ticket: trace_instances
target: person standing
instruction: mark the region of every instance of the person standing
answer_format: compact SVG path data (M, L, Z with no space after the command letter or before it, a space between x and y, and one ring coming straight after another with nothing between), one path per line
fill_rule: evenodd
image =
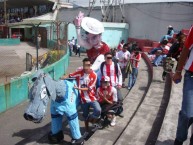
M124 44L123 49L118 52L117 57L121 70L123 79L122 77L122 87L125 87L124 81L125 82L126 75L125 71L127 63L130 57L130 52L127 50L128 48L127 44Z
M182 50L182 52L179 59L177 68L175 73L173 76L173 80L175 83L179 83L181 81L182 77L182 72L184 66L185 71L184 78L183 90L182 103L181 109L179 113L178 123L175 141L174 140L174 145L183 145L183 143L187 138L188 133L188 129L193 122L193 26L190 30L190 31L185 42L184 47ZM190 145L193 145L193 135L192 133L190 141Z
M141 53L140 55L139 51L134 51L131 56L130 58L130 62L132 66L132 73L130 74L129 75L128 89L130 90L134 85L136 81L138 73L139 63L139 62L141 58Z
M123 100L120 89L122 88L122 75L120 67L118 63L112 61L113 56L111 52L107 52L105 55L105 62L104 62L101 64L100 69L98 72L98 77L101 78L103 76L108 76L110 79L110 85L116 88L117 89L117 93L118 101L122 101Z

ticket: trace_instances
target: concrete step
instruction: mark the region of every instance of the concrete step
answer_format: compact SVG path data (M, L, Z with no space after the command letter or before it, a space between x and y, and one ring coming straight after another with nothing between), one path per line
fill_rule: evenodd
M143 98L146 93L145 90L149 89L148 88L149 78L149 74L147 65L144 60L141 60L140 64L138 77L135 85L133 88L126 97L123 103L124 113L123 111L124 118L121 118L117 117L117 123L115 127L112 127L106 128L102 130L98 130L86 143L85 141L85 145L109 145L115 144L121 135L122 138L122 133L127 125L131 121L140 102ZM128 144L128 138L125 138L125 141L126 139ZM129 80L125 81L128 82L128 81Z
M116 144L117 145L121 145L127 143L125 144L132 145L142 145L146 144L147 141L150 134L152 130L152 127L157 116L159 109L160 108L164 92L165 83L161 80L161 76L162 68L160 67L158 67L153 69L153 79L151 85L145 98L143 102L135 116L131 122L127 127L124 132L119 139Z
M173 141L174 143L177 127L178 119L178 115L181 108L182 96L183 81L182 79L181 83L177 84L173 83L172 85L171 96L169 102L164 119L159 135L157 139L156 145L173 145ZM189 145L189 141L191 133L191 127L189 130L189 136L187 140L183 145Z

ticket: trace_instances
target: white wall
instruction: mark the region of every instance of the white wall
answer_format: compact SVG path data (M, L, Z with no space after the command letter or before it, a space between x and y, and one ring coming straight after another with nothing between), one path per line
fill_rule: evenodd
M190 28L193 23L193 7L187 3L153 3L151 4L133 4L125 5L125 17L126 21L129 25L129 37L138 38L142 38L154 40L160 41L161 36L167 33L167 27L168 25L172 25L176 30L180 30L183 28ZM80 11L84 12L87 16L88 12L88 8L80 8L76 9L62 9L59 15L59 19L64 21L71 22L72 22L74 18L78 13ZM101 20L102 16L101 13L100 8L95 8L95 10L91 13L91 17L97 18L97 19ZM119 9L117 9L118 16L117 14L116 18L116 22L120 22L122 17Z

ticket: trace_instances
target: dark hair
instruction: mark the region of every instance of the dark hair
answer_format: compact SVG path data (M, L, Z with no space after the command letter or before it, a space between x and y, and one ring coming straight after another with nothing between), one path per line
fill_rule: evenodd
M164 39L164 40L160 42L161 44L166 45L167 45L168 41L169 40Z
M110 52L108 52L104 54L105 58L107 55L112 55L112 56L114 55Z
M123 47L124 50L126 46L126 50L128 47L128 45L126 44L124 44Z
M87 61L91 62L92 61L88 58L84 58L82 62L84 63L85 62L89 62Z

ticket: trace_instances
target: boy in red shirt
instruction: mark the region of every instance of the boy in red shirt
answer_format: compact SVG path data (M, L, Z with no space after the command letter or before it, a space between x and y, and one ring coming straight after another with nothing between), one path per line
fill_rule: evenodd
M85 58L84 60L83 58L83 69L62 77L61 79L64 79L68 77L75 77L77 80L78 84L79 85L74 87L74 88L79 90L80 91L81 103L81 107L83 111L83 116L85 120L85 129L86 131L83 136L85 138L88 136L89 132L89 122L93 123L97 122L100 117L101 113L101 108L97 100L95 95L96 89L96 84L97 76L95 72L90 68L91 66L91 62L89 58ZM93 113L91 114L89 114L89 108L92 107L93 109Z
M103 111L107 110L109 108L116 102L117 102L117 90L113 87L110 85L110 78L107 76L102 76L101 81L101 85L97 90L97 98L99 103L100 103L102 110ZM116 122L115 110L111 110L111 108L108 112L107 116L111 119L111 123L110 124L111 126L115 126Z

